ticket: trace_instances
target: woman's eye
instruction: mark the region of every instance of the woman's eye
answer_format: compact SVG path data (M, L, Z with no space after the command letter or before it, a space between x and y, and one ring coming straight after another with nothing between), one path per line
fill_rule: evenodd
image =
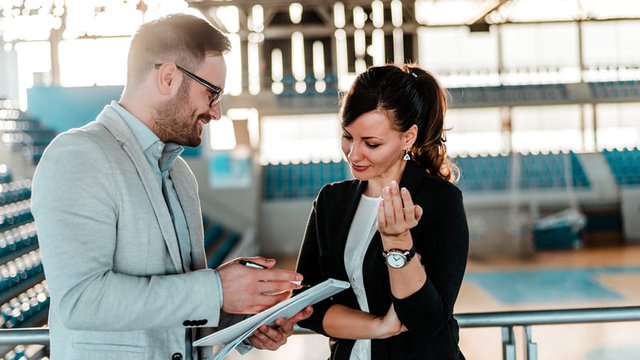
M372 148L376 148L380 145L378 144L374 144L366 143L367 147Z
M350 140L348 141L352 140L352 137L348 135L342 135L342 138L346 140Z

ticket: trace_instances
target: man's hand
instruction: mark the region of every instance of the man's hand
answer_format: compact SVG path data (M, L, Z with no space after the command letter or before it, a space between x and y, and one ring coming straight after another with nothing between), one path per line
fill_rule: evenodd
M312 314L313 310L311 306L307 306L306 308L289 319L283 318L278 318L275 322L276 326L272 327L265 325L256 330L252 336L248 338L250 342L255 348L259 349L276 350L287 342L288 337L292 335L294 331L294 326L298 321L306 319Z
M292 271L271 268L275 265L275 260L256 257L247 259L266 267L268 269L258 269L246 266L237 262L241 259L235 259L222 265L217 269L222 283L224 302L222 308L224 312L235 314L254 314L264 310L290 297L293 290L302 288L299 284L302 279L302 275ZM295 280L298 284L292 283Z

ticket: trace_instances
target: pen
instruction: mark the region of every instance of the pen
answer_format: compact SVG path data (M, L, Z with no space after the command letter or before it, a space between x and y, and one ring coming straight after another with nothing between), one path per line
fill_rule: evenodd
M267 267L263 265L247 260L241 259L243 260L239 260L239 263L245 266L258 269L267 269ZM302 284L298 281L290 281L293 283L300 286L305 287L310 287L310 285Z
M241 260L240 259L239 263L245 266L260 269L266 269L267 267L263 265L247 260L243 260L245 259Z

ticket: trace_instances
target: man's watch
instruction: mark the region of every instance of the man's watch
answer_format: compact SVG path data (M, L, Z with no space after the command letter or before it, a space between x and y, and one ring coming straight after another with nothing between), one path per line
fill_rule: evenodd
M415 247L413 245L410 250L396 249L391 249L387 251L383 251L383 256L387 265L392 268L397 269L404 267L414 257L416 253Z

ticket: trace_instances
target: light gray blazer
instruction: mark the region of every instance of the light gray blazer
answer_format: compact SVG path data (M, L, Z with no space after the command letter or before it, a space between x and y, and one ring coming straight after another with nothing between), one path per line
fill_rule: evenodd
M187 220L191 243L193 271L182 274L178 244L171 218L160 187L153 175L152 170L128 126L115 110L107 105L96 120L79 129L73 129L58 136L45 151L34 176L32 194L32 211L36 221L42 259L51 296L50 318L51 354L53 360L93 359L102 360L171 359L176 352L189 359L185 349L186 328L197 325L217 326L220 319L219 293L213 270L206 269L201 212L196 179L182 157L176 160L170 174Z

